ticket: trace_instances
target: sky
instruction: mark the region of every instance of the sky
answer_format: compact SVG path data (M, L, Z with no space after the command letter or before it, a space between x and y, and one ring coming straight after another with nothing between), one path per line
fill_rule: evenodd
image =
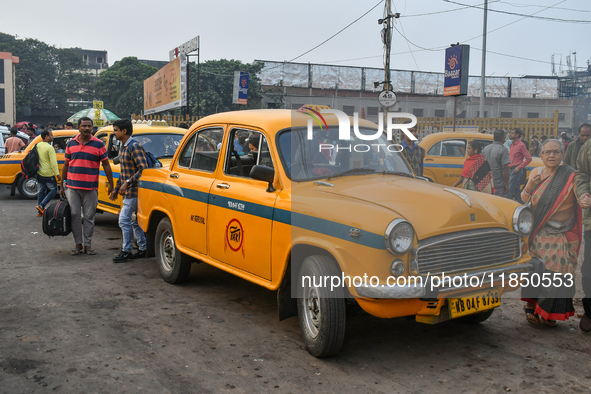
M190 0L144 1L114 0L91 1L83 0L3 0L1 32L23 38L34 38L54 46L65 48L74 47L107 51L109 66L127 55L152 60L168 60L168 51L200 35L202 61L222 59L285 61L384 68L384 52L378 20L384 16L385 1L369 0L314 1L256 0L224 0L220 1ZM591 0L489 0L486 76L551 75L551 58L554 53L557 73L562 58L562 69L567 71L567 56L575 52L577 68L586 67L591 54L588 38L591 31ZM470 45L470 76L481 76L483 17L483 0L391 0L392 12L400 13L393 32L391 62L391 69L443 72L445 48L456 42ZM303 54L337 33L351 23L347 28L311 52ZM506 13L515 13L562 20L536 19Z

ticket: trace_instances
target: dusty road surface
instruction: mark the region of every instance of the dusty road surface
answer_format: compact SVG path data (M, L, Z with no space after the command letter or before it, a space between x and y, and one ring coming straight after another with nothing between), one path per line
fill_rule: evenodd
M316 392L341 393L498 393L502 392L533 393L591 393L591 336L578 331L578 316L555 328L531 326L525 320L521 303L515 297L508 299L484 324L469 326L450 322L432 326L401 319L376 319L354 307L349 309L345 343L339 355L328 359L314 359L304 349L296 317L278 322L275 294L203 264L194 265L189 282L179 286L167 284L160 277L154 258L114 265L111 260L121 243L121 235L114 215L98 215L93 244L100 254L93 256L70 256L69 251L74 245L71 237L50 238L42 234L40 218L35 217L35 202L12 197L3 186L0 190L0 392L5 393L214 393L265 392L288 393ZM581 313L581 304L577 301L577 311Z

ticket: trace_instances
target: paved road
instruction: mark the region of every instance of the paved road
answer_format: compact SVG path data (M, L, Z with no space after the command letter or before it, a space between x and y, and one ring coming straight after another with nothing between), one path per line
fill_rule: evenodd
M168 393L270 392L285 393L320 392L361 393L495 393L504 392L545 393L566 392L587 393L591 392L591 336L578 331L579 318L575 318L554 328L529 326L523 315L522 304L514 297L506 300L489 320L475 327L451 322L430 326L403 319L376 319L355 308L349 308L346 339L341 353L336 357L321 360L311 357L304 348L296 318L278 322L275 294L203 264L194 265L189 283L179 286L169 285L160 278L154 258L114 265L110 260L120 246L121 236L115 215L98 215L93 245L100 253L95 256L70 256L69 251L74 245L71 236L51 239L42 234L40 219L35 216L35 203L11 196L2 186L0 195L0 393L113 393L117 392Z

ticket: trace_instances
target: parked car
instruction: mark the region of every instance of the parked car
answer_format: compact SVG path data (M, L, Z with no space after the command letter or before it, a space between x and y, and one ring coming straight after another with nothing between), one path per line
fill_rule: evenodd
M166 282L179 283L187 280L193 261L206 263L278 293L279 318L283 319L297 314L305 343L312 356L323 357L337 353L343 343L346 319L345 297L350 297L371 315L384 318L410 316L421 322L431 324L453 319L476 323L486 320L500 303L502 294L516 289L501 282L501 274L540 271L540 263L531 261L527 251L532 222L532 210L513 201L481 193L450 188L415 178L406 160L381 136L370 142L352 135L350 139L336 142L339 122L335 116L325 116L327 127L306 130L309 115L289 110L247 110L213 115L201 119L189 129L168 167L145 170L139 184L138 223L147 233L149 255L156 257L160 272ZM376 135L377 124L360 119L358 127L363 135ZM440 287L432 285L446 276L456 279ZM463 286L461 277L477 279L477 285ZM332 281L342 278L341 285L333 288L326 283L326 278ZM258 145L248 152L251 142Z
M35 199L39 191L38 184L36 178L26 178L21 171L21 163L23 159L36 144L43 140L38 136L22 151L3 155L0 159L0 184L8 184L11 188L11 196L15 196L15 189L18 189L19 193L23 198L30 199ZM78 130L53 130L54 140L53 145L56 150L56 155L60 171L64 164L65 148L68 141L73 137L78 134Z
M441 132L425 136L418 145L424 148L426 153L424 161L423 176L437 183L445 185L452 186L460 176L464 163L467 158L467 143L472 140L480 141L483 148L493 142L493 135L476 133L456 132ZM540 158L534 157L527 167L527 176L532 169L544 165Z
M146 151L151 152L165 167L169 164L182 138L187 130L181 128L169 126L166 122L160 121L155 121L148 124L133 124L133 137L142 145ZM106 146L111 167L115 183L119 177L120 167L118 159L120 143L115 137L113 133L113 126L107 126L100 129L95 136L103 141ZM122 204L122 196L115 201L110 201L108 193L108 184L106 176L101 167L99 179L98 202L97 210L115 214L119 214Z

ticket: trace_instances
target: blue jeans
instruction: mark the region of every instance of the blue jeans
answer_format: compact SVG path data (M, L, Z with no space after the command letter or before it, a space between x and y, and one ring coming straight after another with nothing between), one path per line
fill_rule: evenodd
M521 197L521 179L524 168L521 168L517 173L513 173L514 169L510 170L509 179L509 191L506 197L510 199L514 199L521 204L523 204Z
M45 209L45 207L58 192L58 187L56 179L53 177L45 177L37 175L36 177L37 181L40 186L37 201L40 208Z
M137 197L135 198L125 198L119 215L119 225L122 230L123 236L123 242L122 251L127 252L131 252L132 248L133 236L135 234L140 251L145 251L147 247L146 244L146 239L144 231L139 227L136 220L132 220L132 214L137 211Z

